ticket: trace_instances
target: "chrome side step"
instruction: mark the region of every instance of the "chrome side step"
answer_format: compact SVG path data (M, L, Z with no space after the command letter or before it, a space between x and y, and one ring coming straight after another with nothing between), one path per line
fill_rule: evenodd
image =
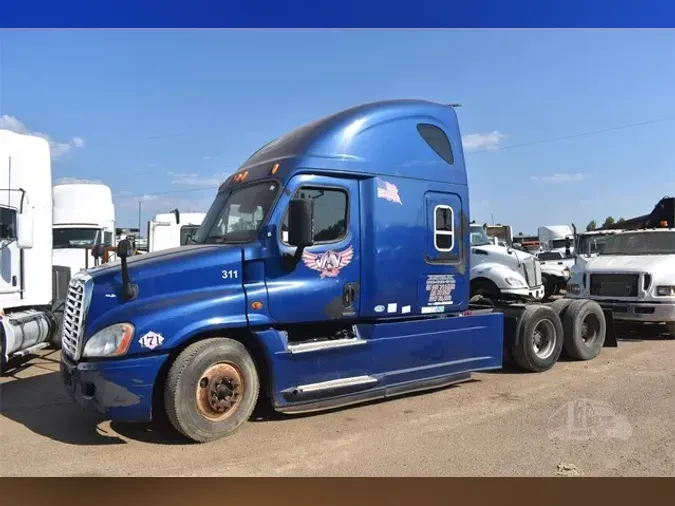
M355 338L340 339L294 344L290 344L286 347L288 351L293 354L327 350L332 349L367 344L366 340L357 337Z
M288 389L298 393L307 393L321 391L339 389L348 387L359 386L377 383L377 379L371 376L358 376L333 380L303 385Z

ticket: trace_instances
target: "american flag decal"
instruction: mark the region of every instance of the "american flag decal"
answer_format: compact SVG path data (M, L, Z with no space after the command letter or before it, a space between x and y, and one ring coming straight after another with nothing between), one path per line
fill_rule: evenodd
M398 188L393 184L385 181L377 177L377 197L384 199L391 202L397 203L402 205L402 202L398 192Z

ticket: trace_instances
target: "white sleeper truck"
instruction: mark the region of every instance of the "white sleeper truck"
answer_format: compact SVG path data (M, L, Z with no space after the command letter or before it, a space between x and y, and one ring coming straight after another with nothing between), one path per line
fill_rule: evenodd
M603 307L612 311L614 320L628 322L648 322L665 324L668 336L675 339L675 233L673 211L673 198L665 198L657 205L651 219L647 220L648 227L634 230L624 230L608 236L604 245L595 258L589 258L582 267L575 270L566 292L570 298L585 298L595 300Z
M9 358L29 354L41 348L60 345L60 334L59 329L70 277L68 269L52 266L52 191L49 143L42 138L0 130L0 368L3 373Z
M201 224L205 216L205 213L181 213L176 209L169 213L162 213L155 216L152 220L148 222L148 253L184 246L189 243Z
M102 184L79 183L75 184L61 184L53 186L53 264L70 267L71 274L94 266L94 259L91 253L93 247L98 244L102 244L107 247L114 247L116 243L115 238L115 210L113 202L111 188Z

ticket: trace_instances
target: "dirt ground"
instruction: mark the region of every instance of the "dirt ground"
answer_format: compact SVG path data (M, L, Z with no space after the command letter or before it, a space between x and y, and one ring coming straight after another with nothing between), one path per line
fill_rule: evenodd
M46 353L23 364L0 381L0 476L479 476L675 476L675 341L644 333L621 340L618 348L606 348L591 362L562 361L546 374L527 374L505 371L473 375L473 381L446 389L309 416L290 416L247 423L235 436L204 445L186 443L170 431L147 425L114 424L96 419L81 410L68 397L58 375L58 352Z

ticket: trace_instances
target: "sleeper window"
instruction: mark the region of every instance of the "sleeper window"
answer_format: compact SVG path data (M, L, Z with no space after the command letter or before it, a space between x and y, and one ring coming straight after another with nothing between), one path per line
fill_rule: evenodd
M417 129L419 133L430 148L451 166L454 162L454 158L450 142L444 131L438 127L428 124L418 124Z
M454 214L451 207L443 205L439 205L435 207L434 216L434 240L435 246L438 251L447 252L451 251L454 246Z

